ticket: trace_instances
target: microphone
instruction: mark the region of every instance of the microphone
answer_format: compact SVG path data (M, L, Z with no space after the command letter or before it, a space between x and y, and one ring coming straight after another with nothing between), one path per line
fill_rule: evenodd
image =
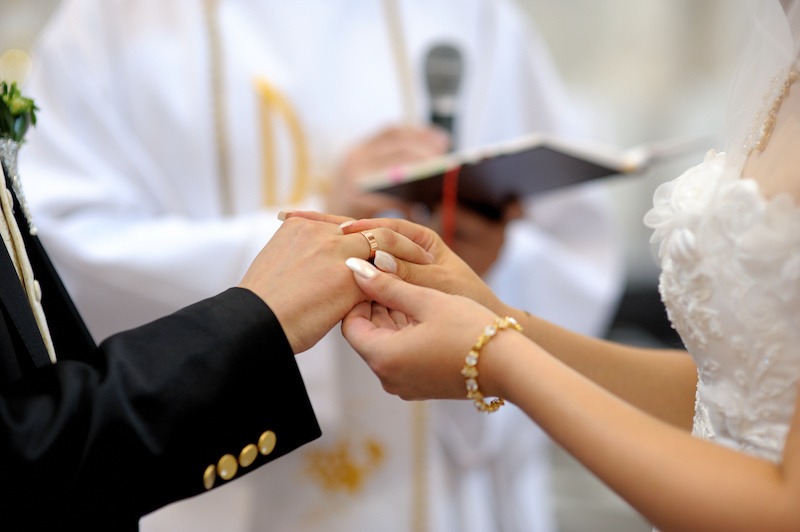
M463 62L461 52L453 45L443 43L434 46L428 52L425 63L426 86L430 97L430 119L432 123L444 129L451 136L451 150L455 144L455 120L457 108L457 100L463 69Z

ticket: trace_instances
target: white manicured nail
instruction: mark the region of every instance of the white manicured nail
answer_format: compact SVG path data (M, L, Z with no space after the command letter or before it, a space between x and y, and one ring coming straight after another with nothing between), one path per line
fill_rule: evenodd
M392 273L397 273L397 263L394 257L390 254L386 252L381 250L377 250L375 256L374 261L374 265L379 269L385 272Z
M374 277L379 273L378 269L368 262L359 258L351 257L345 261L348 268L356 274L363 278L370 279Z
M285 221L286 219L293 211L287 210L281 210L278 214L277 218L281 221Z

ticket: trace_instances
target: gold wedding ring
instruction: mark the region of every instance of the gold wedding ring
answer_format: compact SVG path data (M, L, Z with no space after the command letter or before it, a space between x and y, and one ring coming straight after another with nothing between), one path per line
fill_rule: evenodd
M369 256L367 260L371 261L374 259L378 246L377 241L375 237L371 232L367 231L362 231L361 233L366 239L370 247Z

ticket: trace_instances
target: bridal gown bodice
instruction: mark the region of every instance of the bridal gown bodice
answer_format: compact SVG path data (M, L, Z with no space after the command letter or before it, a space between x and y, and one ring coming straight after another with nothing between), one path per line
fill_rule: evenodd
M787 193L766 199L753 179L740 179L738 173L725 165L726 155L709 152L702 163L657 189L652 210L645 217L646 224L654 230L652 242L657 247L662 269L659 288L670 319L697 364L698 380L693 431L696 436L776 462L780 460L794 409L800 371L800 208Z

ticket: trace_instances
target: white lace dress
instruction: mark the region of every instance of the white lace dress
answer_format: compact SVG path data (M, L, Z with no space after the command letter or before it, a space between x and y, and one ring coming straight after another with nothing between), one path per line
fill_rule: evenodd
M754 179L742 179L725 164L726 155L709 152L702 163L656 190L653 210L646 214L645 223L655 230L652 241L657 248L661 264L660 291L670 319L698 366L698 382L693 433L698 437L776 462L780 461L794 406L800 375L800 209L787 194L766 200Z

